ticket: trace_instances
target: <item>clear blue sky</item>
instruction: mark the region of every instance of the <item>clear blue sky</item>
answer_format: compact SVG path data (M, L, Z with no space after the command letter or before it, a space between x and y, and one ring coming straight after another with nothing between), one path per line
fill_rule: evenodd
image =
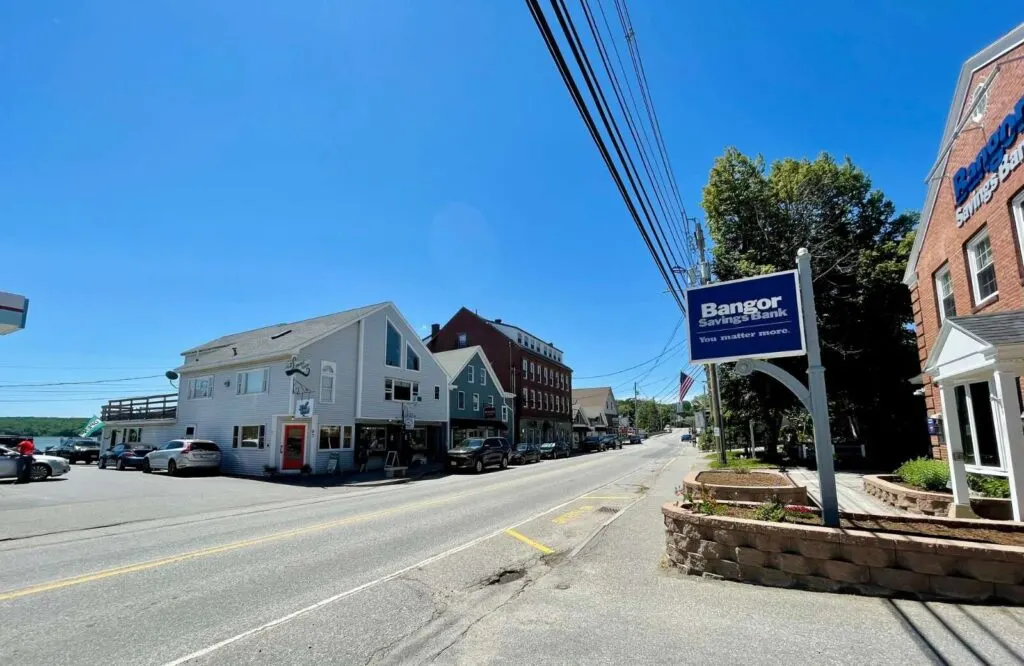
M615 371L657 355L679 316L561 82L523 1L454 0L357 2L39 1L0 5L0 242L5 258L0 287L32 299L27 330L0 339L0 384L103 379L155 374L178 364L181 350L226 333L392 299L415 327L446 321L462 304L517 324L560 346L578 378ZM813 156L822 150L852 157L901 208L919 208L960 63L1020 20L995 6L964 16L963 2L888 0L852 3L632 0L629 4L659 114L685 202L695 215L710 164L729 145L768 157ZM119 385L28 390L0 387L0 415L91 415L106 398L168 389L164 380L143 380ZM665 390L686 358L683 351L650 375L645 392ZM575 385L628 382L631 373Z

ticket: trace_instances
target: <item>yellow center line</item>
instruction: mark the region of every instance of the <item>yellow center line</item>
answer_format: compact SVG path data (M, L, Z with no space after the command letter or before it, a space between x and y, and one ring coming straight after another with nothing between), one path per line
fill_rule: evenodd
M166 557L108 569L7 591L0 593L0 602L7 601L31 595L66 588L113 577L152 569L194 559L260 545L391 515L395 513L443 504L475 494L492 491L496 488L520 482L522 476L511 480L430 500L407 504L275 533L268 535L186 552ZM555 551L509 529L509 534L547 554ZM585 461L571 467L577 469L593 464L601 459Z
M638 495L628 495L606 496L602 496L589 495L579 498L582 499L587 499L610 500L620 500L635 499Z
M506 530L506 534L540 551L545 554L550 554L555 552L554 550L542 544L535 541L513 529Z

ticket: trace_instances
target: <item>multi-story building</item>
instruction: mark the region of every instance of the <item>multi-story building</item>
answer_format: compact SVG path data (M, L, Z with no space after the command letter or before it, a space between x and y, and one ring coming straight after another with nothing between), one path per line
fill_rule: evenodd
M603 387L572 389L572 400L581 407L586 418L589 428L586 434L591 435L607 434L616 432L619 424L619 415L616 401L611 387Z
M904 279L911 293L929 427L935 457L949 460L956 504L964 508L967 502L966 472L1008 477L1017 521L1024 515L1024 433L1022 429L1019 377L1024 371L1024 285L1024 143L1024 23L966 61L961 70L935 162L927 176L928 188L918 229Z
M572 369L564 364L562 350L525 330L497 319L487 319L465 308L461 308L444 326L433 324L430 336L426 339L427 345L434 352L446 351L479 345L491 363L504 388L515 395L514 439L519 442L571 441Z

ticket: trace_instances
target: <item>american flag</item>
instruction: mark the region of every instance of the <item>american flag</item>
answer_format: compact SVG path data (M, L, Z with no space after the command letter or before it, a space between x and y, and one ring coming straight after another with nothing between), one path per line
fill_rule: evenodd
M694 381L693 377L688 376L685 372L680 372L679 393L679 403L683 402L686 394L691 387Z

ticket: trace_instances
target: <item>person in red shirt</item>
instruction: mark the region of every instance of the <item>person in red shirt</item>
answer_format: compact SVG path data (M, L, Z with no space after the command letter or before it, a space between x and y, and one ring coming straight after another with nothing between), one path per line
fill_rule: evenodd
M34 443L30 440L23 440L18 445L18 449L19 457L17 463L17 483L28 483L31 479L31 468L34 461L33 455L34 453Z

